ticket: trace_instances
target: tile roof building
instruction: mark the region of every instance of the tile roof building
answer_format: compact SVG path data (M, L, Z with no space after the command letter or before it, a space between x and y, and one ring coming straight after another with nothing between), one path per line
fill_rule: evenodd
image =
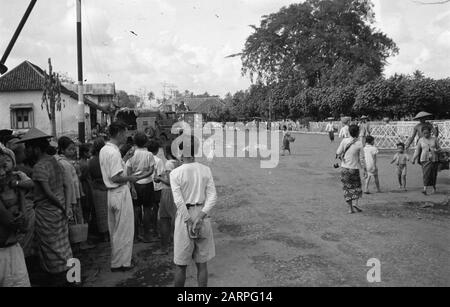
M46 73L39 67L27 61L25 61L8 72L0 78L0 105L3 111L9 110L9 112L0 112L0 129L9 129L23 131L35 127L47 133L51 134L51 125L46 111L42 107L42 99L43 87ZM57 134L62 135L77 134L78 126L78 94L74 91L63 85L61 87L62 110L58 111L56 116L57 128ZM108 113L107 109L99 105L90 99L85 97L84 101L86 118L87 135L95 124L105 119Z

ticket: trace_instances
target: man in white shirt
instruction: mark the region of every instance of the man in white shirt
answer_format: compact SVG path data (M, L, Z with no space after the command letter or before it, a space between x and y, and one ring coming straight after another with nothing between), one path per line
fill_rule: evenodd
M152 153L150 153L146 147L148 140L146 134L142 132L138 132L134 137L134 141L136 148L132 157L127 162L128 173L134 175L149 175L144 179L137 181L134 186L137 194L137 199L134 205L135 219L135 239L140 239L139 226L143 223L144 232L142 240L146 243L150 243L149 230L151 225L148 221L147 215L150 215L150 208L151 208L154 191L153 180L151 175L153 174L155 166L155 160Z
M110 234L111 248L111 272L118 272L127 271L133 269L131 262L132 258L133 241L134 233L134 216L132 199L128 183L134 183L139 180L144 179L143 175L139 176L128 176L124 161L121 156L119 146L125 144L127 139L127 129L125 124L118 122L110 124L109 131L111 139L102 149L99 156L101 169L103 180L108 190L108 225Z
M215 257L215 247L210 218L208 216L211 211L216 204L217 198L216 189L210 168L199 163L195 162L195 155L199 149L199 141L194 137L189 137L185 136L181 145L183 152L183 165L174 170L170 174L170 182L177 211L174 236L174 261L177 266L175 278L175 287L184 287L186 276L186 267L194 260L197 266L198 272L198 283L199 287L206 287L208 282L208 276L207 263Z
M334 142L335 136L335 128L332 119L327 119L328 123L325 130L329 135L330 141L333 142Z

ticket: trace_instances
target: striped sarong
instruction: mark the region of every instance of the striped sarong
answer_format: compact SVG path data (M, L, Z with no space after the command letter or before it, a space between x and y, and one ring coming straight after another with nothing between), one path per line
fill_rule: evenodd
M437 162L422 162L423 176L424 187L435 187L437 182L438 171L439 163Z
M38 247L38 251L43 269L47 272L53 274L61 273L67 271L67 261L73 257L69 239L69 233L68 222L62 211L51 204L45 204L41 203L36 207L35 214L35 231Z

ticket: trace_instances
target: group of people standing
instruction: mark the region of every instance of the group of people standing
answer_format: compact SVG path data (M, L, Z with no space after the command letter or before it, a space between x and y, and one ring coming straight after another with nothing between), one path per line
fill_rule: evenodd
M207 286L207 262L215 256L214 240L209 215L216 202L217 197L211 170L207 167L196 162L194 157L199 148L199 142L185 136L178 145L164 144L165 164L158 156L161 146L157 141L148 139L145 133L137 132L130 143L126 124L115 122L108 127L108 138L99 137L91 144L76 145L70 138L60 137L57 144L51 142L51 137L33 128L20 139L11 135L2 137L0 148L0 287L11 287L30 286L29 271L34 268L33 259L37 258L46 277L46 285L67 286L68 262L78 250L95 247L85 242L81 244L71 242L70 224L89 224L90 234L95 233L100 241L111 242L111 272L125 272L133 269L133 244L139 242L161 244L155 255L170 255L170 241L174 242L174 261L177 266L176 285L184 286L187 265L194 259L199 271L199 284Z
M350 120L346 120L340 134L343 139L336 153L336 158L340 159L341 175L341 179L343 186L345 199L350 208L349 213L355 213L362 212L358 203L363 193L370 194L369 185L372 179L375 183L378 192L381 192L378 173L377 158L379 151L375 144L375 138L371 135L369 126L367 122L368 117L362 117L359 125L349 125ZM433 115L425 112L421 112L414 118L420 122L414 129L413 135L409 138L406 144L401 142L397 144L397 151L391 163L396 165L396 171L400 188L405 191L407 190L407 165L410 160L413 164L418 163L422 166L424 187L423 192L424 195L429 195L429 188L433 188L431 193L436 193L436 188L439 165L440 161L439 156L441 149L438 142L439 132L437 128L427 121ZM411 160L408 156L407 151L416 139L417 143L415 152ZM332 138L331 134L331 125L329 125L330 139L334 141L334 128ZM365 180L364 191L362 183L361 170L363 170L363 176Z

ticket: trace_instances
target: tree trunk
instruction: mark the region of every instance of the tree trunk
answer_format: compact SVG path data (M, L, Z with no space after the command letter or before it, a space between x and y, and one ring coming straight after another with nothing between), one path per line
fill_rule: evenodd
M50 102L51 116L51 130L52 135L55 139L57 138L56 125L56 114L55 110L56 106L55 100L54 102L52 98Z

